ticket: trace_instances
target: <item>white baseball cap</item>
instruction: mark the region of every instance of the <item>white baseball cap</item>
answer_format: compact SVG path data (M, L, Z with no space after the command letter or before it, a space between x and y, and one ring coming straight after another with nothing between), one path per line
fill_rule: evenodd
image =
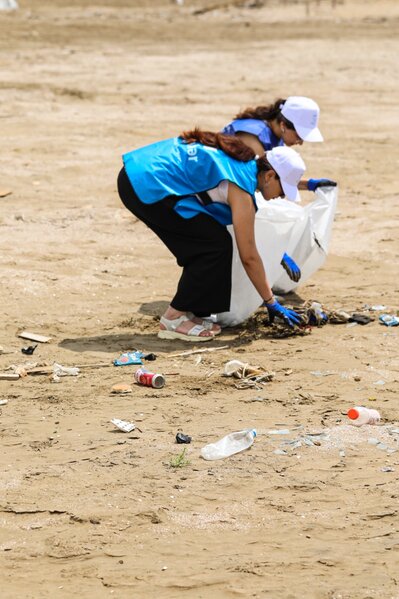
M285 146L278 146L266 152L266 156L267 160L276 172L280 178L281 185L287 198L292 201L299 202L300 200L300 195L298 189L298 184L306 169L306 167L301 157L296 151L289 147Z
M281 114L294 125L296 131L302 140L309 142L320 142L324 140L319 129L317 128L320 110L318 104L310 98L298 96L290 96L287 99L281 109Z

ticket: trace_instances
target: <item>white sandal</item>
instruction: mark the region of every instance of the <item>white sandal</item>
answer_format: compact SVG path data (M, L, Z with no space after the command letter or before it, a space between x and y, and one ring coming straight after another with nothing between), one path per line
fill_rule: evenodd
M220 334L221 332L221 328L218 329L220 330L213 330L213 326L218 324L209 320L205 318L197 317L196 317L194 313L188 311L187 315L190 320L194 318L201 318L201 323L199 323L200 325L204 327L204 329L212 332L215 336Z
M163 315L159 322L166 327L158 332L158 337L162 339L179 339L192 342L210 341L214 338L214 334L207 336L199 336L202 332L207 330L203 325L196 324L186 333L177 332L176 330L182 323L190 320L185 314L180 317L172 320L166 319Z

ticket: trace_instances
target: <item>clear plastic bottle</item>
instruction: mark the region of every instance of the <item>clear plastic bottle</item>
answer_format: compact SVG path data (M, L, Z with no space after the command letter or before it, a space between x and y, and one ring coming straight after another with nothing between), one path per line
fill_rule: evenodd
M377 410L364 407L360 406L355 407L350 409L347 414L350 420L350 423L355 426L361 426L364 424L368 424L372 425L377 424L380 420L380 415Z
M207 460L215 460L222 459L249 448L253 443L256 433L256 429L247 429L242 431L230 433L218 441L214 443L209 444L202 448L201 453L202 457Z

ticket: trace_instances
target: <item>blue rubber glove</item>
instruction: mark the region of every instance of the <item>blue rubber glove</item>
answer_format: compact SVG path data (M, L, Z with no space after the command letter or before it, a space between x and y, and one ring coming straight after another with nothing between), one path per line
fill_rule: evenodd
M275 317L281 318L288 326L293 327L301 323L301 317L293 310L285 308L281 305L276 300L272 303L268 303L264 302L263 306L267 308L268 312L269 318L270 323L273 324Z
M321 178L323 179L309 179L307 183L307 189L314 192L317 188L322 187L333 187L338 186L336 182L332 180Z
M295 282L299 281L301 277L301 270L292 258L285 253L284 253L283 257L281 261L281 264L287 273L290 279Z

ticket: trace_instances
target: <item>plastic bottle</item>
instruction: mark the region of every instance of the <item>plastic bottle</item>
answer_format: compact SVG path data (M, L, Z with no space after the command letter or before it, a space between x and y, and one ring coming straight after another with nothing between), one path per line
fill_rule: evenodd
M368 424L372 425L378 423L380 419L380 415L377 410L364 407L360 406L355 407L350 409L347 414L350 420L350 423L355 426L361 426L364 424Z
M253 443L256 433L256 429L247 429L242 431L230 433L218 441L214 443L209 444L202 448L201 453L202 457L207 460L215 460L222 459L249 448Z

